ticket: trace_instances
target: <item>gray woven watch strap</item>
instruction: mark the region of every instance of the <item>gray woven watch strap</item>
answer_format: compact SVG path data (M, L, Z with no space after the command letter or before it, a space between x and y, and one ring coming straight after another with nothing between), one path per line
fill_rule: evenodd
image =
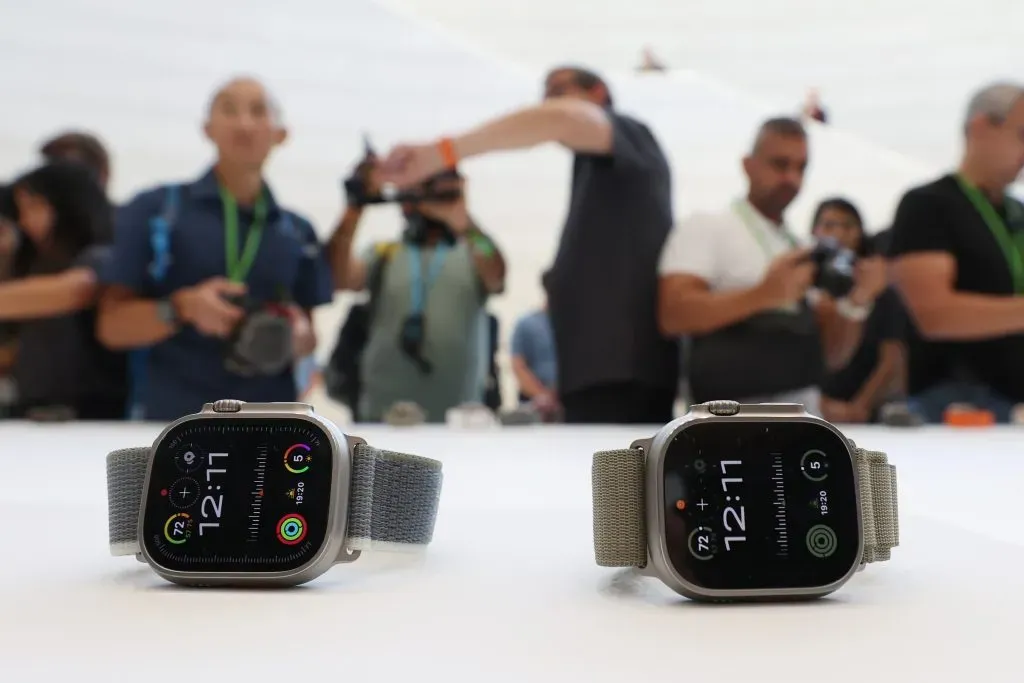
M594 545L597 565L609 567L645 567L647 560L647 539L645 515L645 452L641 449L624 449L594 453L592 472Z
M442 486L442 465L439 461L412 455L377 449L360 443L354 450L351 497L348 526L348 548L355 550L411 550L426 546L432 539Z
M609 567L645 567L647 560L647 534L645 516L645 453L641 448L595 452L592 467L594 546L597 565ZM896 471L884 453L857 448L854 444L854 457L859 476L864 542L863 562L888 561L893 547L899 546L899 532Z
M863 561L867 563L890 560L891 549L899 545L899 527L897 493L897 476L895 467L889 464L886 454L876 451L870 451L857 447L851 442L854 448L855 461L860 481L860 497L862 512L862 527L864 539Z
M360 444L354 449L347 544L351 550L393 550L414 549L427 545L432 538L442 485L442 464L435 460L383 450ZM144 482L150 455L150 448L130 448L114 451L107 456L108 515L110 550L113 555L134 555L140 551L137 533Z
M106 463L108 504L108 529L110 550L113 555L134 555L140 551L137 535L143 489L146 472L150 457L150 447L118 449L108 454Z

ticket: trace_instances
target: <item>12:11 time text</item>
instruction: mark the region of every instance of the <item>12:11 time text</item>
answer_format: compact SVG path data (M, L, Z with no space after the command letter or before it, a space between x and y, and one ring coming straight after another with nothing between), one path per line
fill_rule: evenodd
M722 520L725 531L735 534L737 531L745 534L745 509L743 505L735 507L731 505L724 508L722 515ZM723 492L729 493L729 484L734 484L738 487L743 485L743 477L726 477L728 466L742 466L742 461L736 460L720 461L722 477L721 481ZM725 550L730 552L732 543L742 542L746 540L746 536L731 535L724 538Z
M200 509L200 512L203 519L210 519L211 515L207 508L212 508L212 516L218 522L201 522L199 525L199 535L202 536L206 528L216 528L220 526L219 521L222 515L223 495L218 493L216 496L212 495L208 495L203 498ZM215 453L211 452L208 456L208 468L206 471L206 481L212 488L213 475L218 475L225 474L228 470L214 468L214 459L221 457L228 457L229 453Z

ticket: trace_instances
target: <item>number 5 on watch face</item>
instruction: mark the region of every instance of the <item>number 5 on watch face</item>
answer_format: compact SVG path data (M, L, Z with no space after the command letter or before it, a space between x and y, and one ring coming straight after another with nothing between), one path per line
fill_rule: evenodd
M294 474L303 474L309 470L310 455L311 447L305 444L299 443L293 445L286 450L284 456L284 465L287 470Z

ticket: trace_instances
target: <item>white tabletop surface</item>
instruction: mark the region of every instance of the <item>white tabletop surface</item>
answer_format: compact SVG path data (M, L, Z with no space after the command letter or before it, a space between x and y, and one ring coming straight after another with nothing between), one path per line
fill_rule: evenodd
M78 680L83 681L392 681L617 681L784 681L788 683L856 681L1020 681L1020 635L1024 620L1024 430L850 429L858 443L887 450L900 472L902 543L888 563L871 566L833 597L810 604L707 606L684 601L651 579L634 579L593 565L589 457L594 449L620 447L652 430L620 428L509 428L488 432L455 432L439 428L354 430L376 445L441 458L446 479L434 542L422 564L374 569L373 560L335 569L304 588L273 592L180 589L160 582L143 563L107 554L104 454L112 448L150 443L160 429L155 425L0 425L0 681Z

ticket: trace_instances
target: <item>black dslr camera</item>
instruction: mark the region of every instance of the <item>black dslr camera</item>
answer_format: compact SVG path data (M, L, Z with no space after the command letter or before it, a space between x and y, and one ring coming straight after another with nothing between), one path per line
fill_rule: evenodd
M277 375L289 368L293 359L292 326L291 314L285 306L275 303L261 303L244 296L228 298L230 302L245 311L245 315L235 328L227 342L225 361L226 369L237 375L248 377Z
M837 299L846 296L854 288L854 270L857 258L856 254L851 250L844 247L837 241L831 238L821 238L814 247L809 257L816 267L816 273L813 286Z
M461 196L461 190L445 190L435 188L440 180L460 177L456 171L447 171L430 178L419 186L408 190L399 190L392 186L384 186L376 190L371 188L370 175L377 162L377 155L368 139L364 136L364 154L349 177L344 180L343 185L348 203L352 206L365 206L375 204L400 203L411 204L427 201L441 202L458 200Z
M426 318L423 312L411 313L403 321L399 336L399 348L416 366L422 374L431 374L434 365L424 356L424 347L426 335Z

